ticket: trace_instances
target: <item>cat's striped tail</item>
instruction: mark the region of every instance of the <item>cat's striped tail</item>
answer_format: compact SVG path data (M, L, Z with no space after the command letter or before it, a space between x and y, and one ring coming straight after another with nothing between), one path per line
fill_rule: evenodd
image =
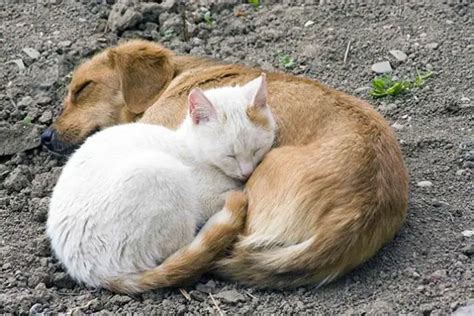
M112 291L130 294L143 292L147 290L158 288L182 286L190 283L194 281L211 268L217 257L224 254L225 249L231 245L243 227L244 225L247 208L247 196L242 192L230 192L227 198L223 209L211 217L192 242L169 257L161 264L155 268L150 270L132 274L127 274L107 281L105 287Z

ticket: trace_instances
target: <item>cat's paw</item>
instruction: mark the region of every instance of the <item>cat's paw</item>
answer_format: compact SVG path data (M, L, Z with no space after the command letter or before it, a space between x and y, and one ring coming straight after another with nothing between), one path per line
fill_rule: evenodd
M248 200L247 196L244 192L240 191L229 191L227 195L224 208L230 212L238 221L243 223L247 212Z

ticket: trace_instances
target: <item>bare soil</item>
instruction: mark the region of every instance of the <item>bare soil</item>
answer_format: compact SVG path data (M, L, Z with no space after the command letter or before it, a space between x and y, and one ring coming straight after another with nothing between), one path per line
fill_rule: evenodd
M114 1L0 1L0 313L24 314L45 312L100 313L130 312L187 314L250 313L292 314L296 313L373 315L379 314L444 315L462 311L465 305L474 306L474 236L468 237L466 231L474 230L474 190L472 173L474 162L474 27L473 20L474 5L461 1L451 5L428 1L395 5L270 5L256 9L249 4L222 3L207 8L188 4L185 11L187 31L183 31L183 15L176 1L164 1L167 7L158 12L143 13L127 24L106 23ZM185 295L179 290L158 290L134 297L115 295L107 291L87 289L72 282L52 255L44 231L50 194L65 159L54 157L39 147L38 136L59 112L71 72L81 59L121 40L139 37L162 42L176 52L207 56L304 75L367 100L387 118L396 130L411 176L411 192L407 222L395 239L370 261L332 284L319 289L307 287L289 291L267 290L263 291L205 277L196 285L185 289ZM423 86L400 96L373 100L367 93L374 75L370 67L378 61L390 61L394 75L400 78L414 78L417 69L435 73ZM394 48L407 54L406 61L398 61L388 52ZM203 18L211 8L211 19Z

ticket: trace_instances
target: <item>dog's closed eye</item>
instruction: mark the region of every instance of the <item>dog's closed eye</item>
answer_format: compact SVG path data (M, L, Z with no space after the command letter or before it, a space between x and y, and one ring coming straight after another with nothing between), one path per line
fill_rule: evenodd
M90 87L92 83L95 83L91 80L87 80L79 85L78 84L72 92L72 97L73 103L80 95L80 94L87 90L85 89L89 87Z

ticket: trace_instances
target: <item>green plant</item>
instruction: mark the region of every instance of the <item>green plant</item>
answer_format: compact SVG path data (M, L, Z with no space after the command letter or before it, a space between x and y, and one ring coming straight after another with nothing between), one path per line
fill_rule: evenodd
M28 124L26 125L31 125L32 123L32 118L28 116L27 116L23 119L23 123Z
M260 5L260 0L248 0L248 3L252 5L254 8L258 8Z
M203 18L206 23L206 24L211 25L214 23L214 20L212 16L210 11L208 11L204 14Z
M175 33L173 29L168 29L164 31L162 39L165 41L169 40L175 36Z
M294 59L290 56L286 54L283 54L279 56L279 61L282 66L287 69L291 69L293 68L295 64Z
M368 92L371 96L376 97L395 96L408 91L412 89L421 87L425 82L425 80L432 76L433 73L431 71L423 74L420 74L417 69L417 75L415 80L397 80L389 75L384 75L375 77L372 81L372 90Z

